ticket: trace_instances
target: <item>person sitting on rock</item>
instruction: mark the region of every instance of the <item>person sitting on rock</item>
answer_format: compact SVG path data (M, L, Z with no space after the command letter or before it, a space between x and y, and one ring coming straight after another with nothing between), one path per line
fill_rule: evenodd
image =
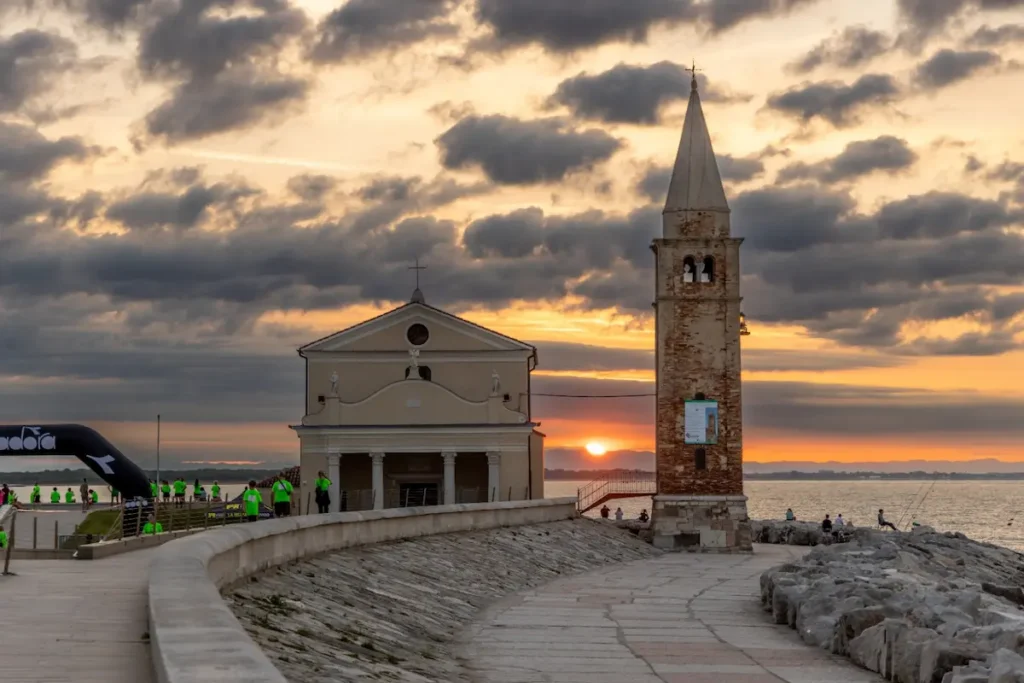
M824 519L821 524L822 531L827 534L831 534L833 529L833 523L830 518L828 514L826 514Z
M897 527L890 522L886 521L884 517L884 510L879 508L877 521L879 527L888 527L894 531L898 531Z
M786 521L796 521L796 516L791 508L787 508L785 516Z
M649 521L649 515L645 508L643 509L640 514L638 518L639 522L645 522Z
M605 504L600 510L601 518L608 519L610 515L610 508Z
M843 518L842 513L839 513L836 518L833 525L835 527L844 527L845 523Z
M622 507L618 507L615 513L615 517L616 521L622 521L624 516L624 514L621 508Z

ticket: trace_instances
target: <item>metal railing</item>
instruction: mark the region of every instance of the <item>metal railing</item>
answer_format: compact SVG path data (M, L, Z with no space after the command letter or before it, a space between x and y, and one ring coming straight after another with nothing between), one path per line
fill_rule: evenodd
M654 495L656 491L656 482L653 473L640 470L610 473L604 477L593 481L579 488L577 493L578 503L578 510L582 513L592 509L610 499L617 498Z

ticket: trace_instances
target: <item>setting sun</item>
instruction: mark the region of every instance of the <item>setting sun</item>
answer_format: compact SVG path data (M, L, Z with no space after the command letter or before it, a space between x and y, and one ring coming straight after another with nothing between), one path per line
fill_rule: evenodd
M606 454L607 450L605 446L600 443L596 442L589 442L585 447L588 453L594 456L602 456Z

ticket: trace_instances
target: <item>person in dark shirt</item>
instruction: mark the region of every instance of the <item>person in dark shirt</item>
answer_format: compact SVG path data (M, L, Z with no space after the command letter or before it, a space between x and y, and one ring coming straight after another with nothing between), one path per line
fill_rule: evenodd
M828 514L826 514L821 526L824 533L828 534L832 533L833 524Z

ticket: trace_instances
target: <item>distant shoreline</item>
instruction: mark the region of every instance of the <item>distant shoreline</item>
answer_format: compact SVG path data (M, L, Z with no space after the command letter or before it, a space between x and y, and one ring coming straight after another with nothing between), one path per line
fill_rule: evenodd
M870 472L847 472L826 470L817 472L794 471L766 473L744 473L744 479L748 481L904 481L939 480L961 481L966 480L994 480L1017 481L1024 480L1024 472L1016 473L969 473L916 471L900 473ZM545 480L554 481L587 481L624 476L645 480L654 479L654 471L639 470L611 469L613 470L545 470Z
M744 480L749 481L942 481L1024 481L1024 473L961 473L916 471L900 473L866 472L848 472L824 470L817 472L806 472L796 471L764 473L745 473ZM0 472L0 482L12 486L68 484L79 481L84 478L95 485L102 481L89 469L64 469L33 472ZM250 479L260 480L274 475L287 468L263 469L241 469L205 468L192 470L180 469L161 470L160 478L171 480L179 476L189 481L197 479L204 482L217 481L246 481ZM580 470L546 469L544 477L548 481L590 481L608 478L630 477L642 480L654 480L654 471L643 470L612 469L604 470ZM147 476L155 477L155 471L147 471Z

